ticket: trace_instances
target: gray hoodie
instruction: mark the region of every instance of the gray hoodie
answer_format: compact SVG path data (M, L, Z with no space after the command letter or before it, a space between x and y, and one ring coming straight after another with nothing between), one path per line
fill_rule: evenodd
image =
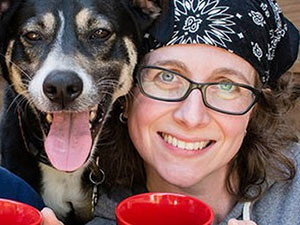
M255 202L247 203L238 202L227 216L224 221L218 225L227 225L229 218L235 218L240 220L249 218L254 221L259 225L300 225L300 174L298 171L300 167L300 144L296 144L291 151L296 163L297 170L295 178L291 181L287 182L276 182L270 185L269 189L264 193L263 197ZM103 193L100 194L99 200L95 210L95 218L86 225L114 225L116 224L114 212L116 205L123 199L132 195L131 191L118 189L112 192L112 194L108 196L107 194ZM140 193L145 191L145 190L134 192L134 194Z

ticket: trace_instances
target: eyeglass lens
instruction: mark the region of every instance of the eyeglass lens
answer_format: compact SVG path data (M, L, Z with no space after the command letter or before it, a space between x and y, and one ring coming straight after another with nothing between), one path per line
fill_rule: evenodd
M243 113L245 111L255 102L255 95L252 90L234 83L206 83L202 84L196 83L181 75L171 71L157 68L150 68L144 67L139 74L139 79L140 85L144 93L149 97L164 101L181 101L188 97L188 96L193 89L197 88L201 90L204 103L210 108L220 111L237 114Z

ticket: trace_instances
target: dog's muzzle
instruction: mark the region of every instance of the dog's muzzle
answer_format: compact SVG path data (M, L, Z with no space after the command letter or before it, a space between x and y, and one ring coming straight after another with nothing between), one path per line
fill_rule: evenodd
M44 147L51 164L56 168L63 171L74 171L83 165L89 157L93 143L93 139L91 117L96 117L98 109L88 109L84 111L75 111L69 110L79 99L83 91L83 81L75 71L65 70L55 70L48 74L43 82L43 93L48 99L50 104L61 110L52 111L51 113L47 113L46 117L49 127L49 131L46 136Z
M59 104L63 110L68 104L69 104L73 102L82 92L83 87L83 83L82 81L76 73L72 71L52 71L46 78L43 84L43 91L44 93L50 101Z

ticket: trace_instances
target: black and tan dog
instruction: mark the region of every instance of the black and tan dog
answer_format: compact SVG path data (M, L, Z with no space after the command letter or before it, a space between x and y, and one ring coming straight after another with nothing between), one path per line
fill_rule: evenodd
M46 204L55 210L56 214L67 224L82 224L91 218L92 191L93 185L91 177L98 177L90 168L96 167L95 161L98 155L97 148L97 141L103 125L115 100L128 92L132 84L132 75L138 59L138 54L144 29L151 23L156 10L147 13L137 4L146 5L145 1L117 0L10 0L3 4L7 10L1 14L0 34L1 66L2 73L8 83L5 93L1 127L1 143L2 165L22 177L40 192ZM6 3L11 3L9 8Z

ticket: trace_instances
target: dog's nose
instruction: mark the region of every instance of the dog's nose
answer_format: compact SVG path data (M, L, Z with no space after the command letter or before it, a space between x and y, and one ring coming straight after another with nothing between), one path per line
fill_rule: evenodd
M62 106L63 107L72 102L82 93L83 86L83 82L82 81L76 73L71 71L52 71L46 78L43 84L43 91L46 96L52 101L61 104Z

